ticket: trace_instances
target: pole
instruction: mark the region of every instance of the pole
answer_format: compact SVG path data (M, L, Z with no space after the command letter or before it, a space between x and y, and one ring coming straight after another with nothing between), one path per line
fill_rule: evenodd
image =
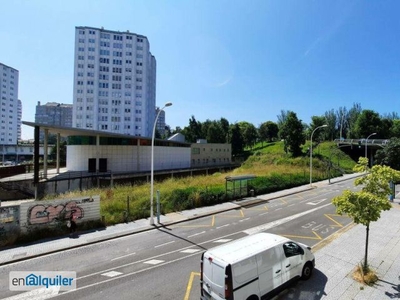
M370 134L366 139L365 142L365 158L369 158L367 156L367 147L368 139L372 136L377 134L375 133Z
M312 138L315 131L320 128L327 127L327 125L325 124L320 126L319 126L314 129L311 135L310 142L310 186L312 186Z
M150 225L154 225L153 209L154 193L153 195L154 175L154 146L155 132L157 120L161 112L165 108L172 105L172 104L173 103L169 102L164 105L164 107L160 109L154 121L152 136L151 151L151 176L150 205Z
M161 191L157 190L157 206L156 204L157 208L157 222L159 225L160 221L160 192Z

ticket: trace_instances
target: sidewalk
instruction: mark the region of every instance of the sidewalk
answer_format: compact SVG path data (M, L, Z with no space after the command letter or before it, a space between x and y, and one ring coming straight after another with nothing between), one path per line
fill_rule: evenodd
M364 258L365 244L365 226L357 225L346 228L331 241L324 246L320 245L315 248L316 268L312 278L308 281L300 281L283 292L277 299L393 299L400 299L400 198L394 201L392 210L383 212L380 219L370 225L368 261L370 266L376 270L380 279L375 286L371 287L362 285L351 278L353 269ZM0 251L0 266L13 262L98 242L152 229L156 226L150 226L148 218L133 222L107 227L106 229L82 234L76 239L71 239L67 237L26 246L17 247ZM310 189L309 185L308 185L234 202L230 202L214 206L168 214L160 217L160 222L164 225L176 223L237 208L245 205L277 198L301 192ZM336 182L353 178L359 175L346 175L339 178L331 179L332 184ZM312 184L315 189L328 185L328 180Z

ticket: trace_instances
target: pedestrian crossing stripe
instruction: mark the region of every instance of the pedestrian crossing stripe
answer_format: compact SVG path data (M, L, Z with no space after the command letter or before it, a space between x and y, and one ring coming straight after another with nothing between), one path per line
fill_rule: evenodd
M233 239L222 239L214 241L214 243L225 243L230 241Z

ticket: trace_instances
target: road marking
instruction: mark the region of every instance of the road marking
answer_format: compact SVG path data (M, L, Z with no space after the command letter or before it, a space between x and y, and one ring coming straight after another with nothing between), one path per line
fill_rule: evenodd
M216 243L225 243L230 241L233 239L220 239L212 242Z
M323 198L325 199L317 200L312 202L308 202L307 204L312 205L317 205L321 203L326 200L327 200L327 198Z
M156 248L164 246L175 242L176 241L172 241L168 242L154 246L154 248Z
M322 240L322 236L321 238L316 232L312 231L312 233L316 236L314 237L305 236L291 235L282 235L289 238L302 238L307 239L318 240Z
M259 216L265 215L269 213L267 212L259 214Z
M285 204L287 204L287 201L283 199L280 199L281 202Z
M186 291L185 295L184 300L189 300L190 294L191 291L194 278L194 276L200 276L200 273L196 272L191 272L191 273L188 284L187 285Z
M200 249L187 249L180 252L183 253L190 253L188 254L194 253L200 251Z
M275 221L262 225L251 228L244 231L243 232L249 235L264 231L283 224L313 212L323 208L327 206L331 205L331 203L329 203L322 206L317 207L313 209L290 216L279 220Z
M42 300L52 298L58 295L59 294L60 286L52 286L54 287L47 288L45 287L18 294L7 298L2 299L4 300Z
M230 225L231 224L227 224L223 225L215 228L218 229L219 229Z
M283 208L277 208L275 211L281 210Z
M218 215L218 217L229 218L240 218L244 217L243 209L242 209L239 211L240 213L239 217L238 215Z
M332 226L339 227L343 227L343 225L332 218L332 216L341 216L337 214L324 214L325 218L326 217L330 220L336 224L337 225L330 225ZM342 215L341 217L343 217Z
M291 204L289 205L287 206L289 207L294 206L296 204Z
M101 274L102 276L111 277L111 278L114 277L118 276L122 274L123 274L123 273L115 271L112 271L108 272Z
M201 231L203 232L196 233L192 235L188 236L188 238L203 234L207 231Z
M154 265L156 265L164 262L164 260L163 260L151 259L153 260L146 261L143 263Z
M113 261L124 258L125 257L132 256L130 255L134 255L137 253L133 252L135 253L132 253L118 257L111 259L111 261Z
M249 218L246 218L244 219L238 221L241 222L251 219Z

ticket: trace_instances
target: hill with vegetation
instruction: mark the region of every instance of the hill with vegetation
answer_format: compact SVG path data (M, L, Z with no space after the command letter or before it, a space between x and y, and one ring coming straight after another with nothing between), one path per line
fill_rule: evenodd
M294 158L290 155L285 153L283 142L262 143L256 144L253 148L245 150L245 158L240 167L226 173L217 173L192 177L178 178L170 178L161 182L154 182L154 191L160 190L161 210L163 214L198 207L217 204L231 200L239 196L226 190L226 177L249 174L256 175L254 179L248 181L245 191L239 197L245 197L249 195L250 189L254 195L263 194L309 183L309 173L310 161L307 142L302 149L303 155ZM131 185L120 185L113 188L73 191L60 195L48 195L45 199L64 198L70 198L95 195L101 195L101 215L104 216L105 226L149 217L150 205L149 197L150 193L150 183ZM313 182L339 176L345 173L351 173L355 162L348 156L338 149L333 142L324 142L313 146Z

